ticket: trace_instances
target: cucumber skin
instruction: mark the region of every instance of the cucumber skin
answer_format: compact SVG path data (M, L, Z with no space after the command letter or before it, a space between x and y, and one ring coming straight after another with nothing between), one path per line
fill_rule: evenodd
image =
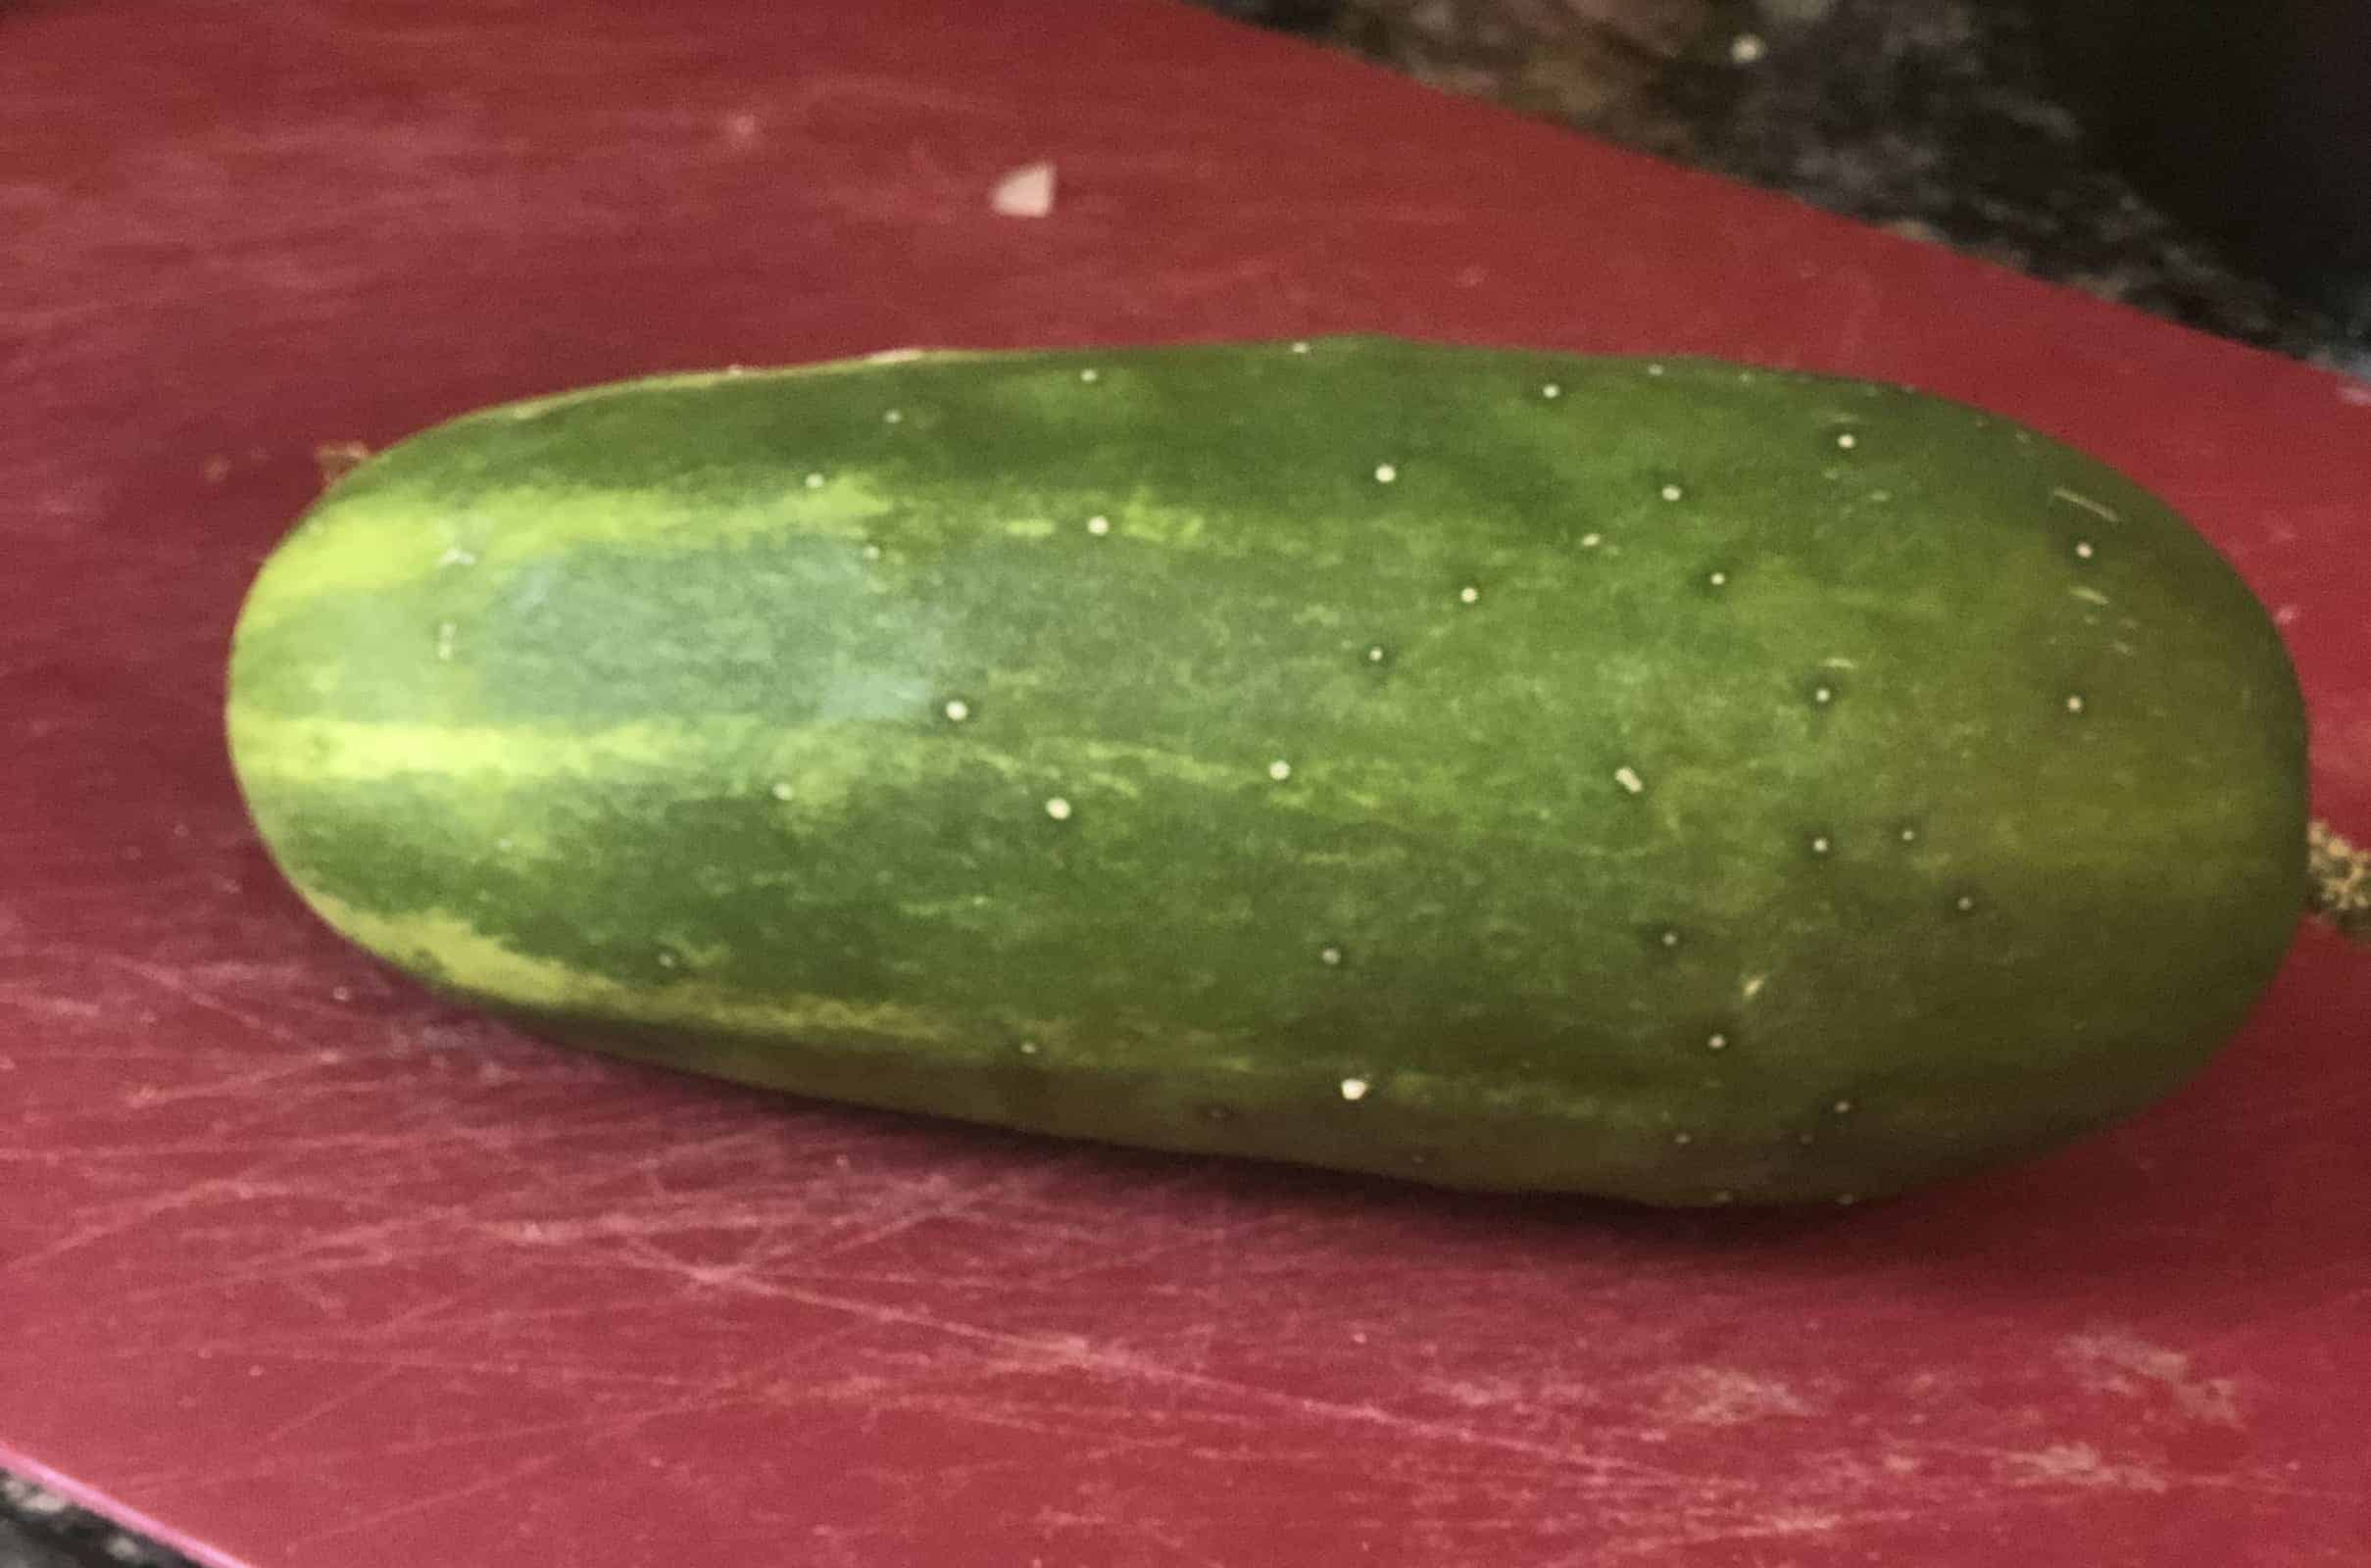
M1676 1205L1866 1199L2055 1146L2152 1102L2189 1077L2247 1015L2289 945L2305 885L2305 722L2293 669L2264 610L2206 542L2125 477L2008 421L1899 388L1697 360L1624 360L1342 337L1293 344L897 356L774 371L660 377L475 413L405 441L345 476L266 564L233 640L228 734L243 792L275 862L330 924L422 981L567 1042L810 1095L1127 1145L1288 1160L1465 1188L1578 1191Z

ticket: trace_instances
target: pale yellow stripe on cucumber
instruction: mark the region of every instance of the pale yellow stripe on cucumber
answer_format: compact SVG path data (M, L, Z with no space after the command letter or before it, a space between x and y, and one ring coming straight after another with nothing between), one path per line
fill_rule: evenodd
M1148 789L1169 784L1197 794L1256 788L1269 809L1350 821L1434 803L1455 805L1468 833L1521 835L1540 808L1513 797L1460 795L1442 802L1437 780L1372 755L1294 767L1281 782L1265 755L1218 762L1163 749L1074 737L1033 738L1025 752L950 743L945 734L900 733L866 725L815 724L784 728L744 714L641 721L588 730L561 726L386 723L285 716L234 706L229 730L240 775L304 788L408 780L465 780L469 789L488 798L549 790L556 781L580 778L606 790L634 786L704 797L739 791L787 817L830 817L864 795L892 794L948 777L957 769L993 771L1012 784L1015 801L1060 798L1075 813L1141 810ZM1560 845L1557 856L1591 861L1624 860L1651 853L1647 843L1608 845L1578 839Z
M614 978L513 950L450 911L377 914L317 891L304 896L321 917L352 941L404 966L440 974L445 985L493 1001L556 1015L781 1040L871 1037L889 1046L922 1043L986 1063L1022 1048L984 1043L977 1024L957 1014L910 1004L795 993L763 998L702 982L694 973L665 984ZM1188 1030L1173 1043L1191 1048L1195 1077L1212 1082L1217 1094L1254 1080L1305 1089L1312 1100L1322 1099L1337 1080L1362 1085L1353 1098L1382 1108L1397 1101L1422 1107L1429 1116L1467 1114L1591 1118L1659 1137L1668 1111L1659 1094L1630 1102L1549 1083L1484 1084L1462 1075L1400 1067L1375 1077L1362 1065L1349 1071L1332 1064L1255 1057L1227 1035ZM1027 1042L1026 1055L1077 1067L1131 1067L1132 1045L1096 1039L1068 1020L1037 1019L998 1029Z
M489 488L445 502L399 488L327 497L271 557L241 613L240 635L252 635L327 596L393 591L449 573L515 573L528 564L606 544L627 544L657 567L667 556L793 535L843 539L858 547L866 562L882 559L884 523L902 504L858 469L834 466L822 456L779 465L776 498L721 508L709 499L688 505L679 486L569 488L563 482ZM1354 557L1354 545L1316 531L1253 526L1214 528L1203 510L1166 502L1143 487L1121 496L1097 496L1083 486L1063 485L1015 497L975 492L968 504L1008 512L992 531L1031 541L1107 538L1195 552L1217 560L1255 556L1291 561L1315 571L1340 568ZM943 506L965 487L950 480L921 486ZM1507 565L1519 552L1486 551L1481 564L1495 570ZM1446 554L1411 546L1410 569L1421 569L1423 556Z
M361 721L284 715L234 705L229 719L234 756L241 774L307 785L356 784L426 777L469 779L472 785L541 787L568 777L617 782L635 768L687 781L701 794L738 785L802 814L839 809L861 790L892 790L941 775L953 765L989 769L1024 788L1042 785L1079 800L1128 804L1142 799L1148 786L1169 784L1203 792L1265 784L1272 808L1292 811L1378 810L1407 798L1419 780L1374 758L1332 766L1324 789L1278 789L1269 761L1216 762L1159 748L1080 738L1034 741L1026 755L992 747L951 747L943 735L902 734L865 726L822 724L784 727L744 714L642 721L588 730L559 725L469 725Z
M1088 786L1133 796L1149 781L1172 781L1203 789L1244 783L1261 771L1249 765L1230 766L1157 748L1084 739L1039 743L1033 758L986 747L951 750L944 736L895 733L868 726L816 724L789 727L742 713L633 722L589 729L560 725L472 725L363 721L288 715L233 705L229 724L242 771L328 783L367 782L424 774L533 781L640 765L717 778L725 770L745 772L762 782L787 776L803 800L829 775L888 777L933 772L931 763L958 756L1020 779L1046 768L1067 771Z
M676 546L688 552L792 534L840 538L862 545L894 504L859 471L817 469L793 464L782 467L779 498L723 508L685 504L681 491L671 487L574 489L549 485L491 488L446 506L401 489L328 500L271 557L241 616L244 635L324 596L390 591L448 572L500 572L590 546L619 542L661 559ZM826 482L811 487L806 480L822 471Z
M905 1043L922 1042L974 1055L983 1060L1002 1058L1008 1048L1001 1043L983 1043L976 1019L910 1004L801 993L760 996L704 982L696 974L700 964L724 959L722 952L656 948L680 955L679 978L664 984L588 972L556 960L519 952L447 910L376 913L316 890L302 893L317 913L348 939L405 967L441 976L442 984L501 1003L563 1014L690 1030L709 1029L784 1040L813 1036L868 1036ZM1095 1059L1102 1042L1085 1037L1071 1021L1042 1017L1003 1029L1075 1062ZM1253 1076L1256 1066L1226 1035L1194 1030L1185 1037L1210 1071L1236 1077Z
M794 1038L803 1031L873 1034L909 1041L953 1042L962 1031L951 1016L909 1004L802 995L759 999L688 978L663 987L601 975L511 949L457 915L439 910L387 914L366 910L330 895L308 891L307 900L324 920L356 943L405 965L440 975L450 986L521 1006L665 1026L761 1032Z
M232 710L230 731L241 771L323 782L368 782L423 774L512 777L539 781L629 765L682 769L704 759L744 747L765 731L759 720L725 715L692 725L676 720L635 722L591 730L530 725L463 725L358 721L285 716L239 707Z
M862 788L877 789L927 776L945 753L921 737L899 743L848 726L819 725L787 728L746 714L646 721L587 730L558 726L359 722L234 710L230 725L234 759L242 776L322 786L413 779L467 779L473 788L537 790L573 777L615 789L642 779L684 784L687 793L710 794L738 787L777 808L807 813L837 809ZM1017 765L991 752L989 763L1017 772Z

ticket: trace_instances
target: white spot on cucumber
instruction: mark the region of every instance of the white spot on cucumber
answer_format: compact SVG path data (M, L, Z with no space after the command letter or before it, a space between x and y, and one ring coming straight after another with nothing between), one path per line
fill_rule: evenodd
M1977 906L1977 901L1972 895L1962 894L1953 899L1953 907L1957 912L1964 913L1972 912Z
M1659 362L1649 364L1646 368L1646 374L1652 377L1662 377L1666 372L1666 367Z
M1723 570L1715 569L1707 573L1705 580L1708 586L1715 588L1725 587L1729 581L1728 574Z
M826 481L823 473L812 471L805 475L804 481L805 487L811 490L822 488Z
M1478 603L1481 596L1481 591L1478 585L1468 584L1460 588L1457 596L1460 603L1468 606Z
M657 961L661 967L670 969L678 967L680 960L672 952L661 951L657 956Z
M1615 770L1612 776L1615 782L1628 794L1638 795L1644 792L1645 784L1640 774L1632 766L1624 765Z
M448 547L439 557L437 563L438 566L474 565L478 558L473 554L459 546Z
M1666 482L1660 486L1658 494L1665 503L1676 503L1684 498L1685 492L1682 486L1676 483Z
M951 698L944 705L942 710L948 720L955 723L965 722L970 716L971 710L967 702L960 698Z
M1364 659L1367 663L1380 665L1388 662L1389 656L1388 650L1382 643L1368 645L1364 652Z
M1343 964L1345 957L1343 950L1337 945L1328 945L1321 948L1318 953L1319 961L1329 967L1338 967Z
M1094 368L1085 368L1078 372L1079 381L1086 384L1095 384L1101 379L1101 371Z
M1854 1102L1849 1099L1839 1099L1832 1103L1831 1110L1838 1115L1844 1115L1849 1114L1856 1108Z
M1811 695L1814 704L1822 706L1832 704L1836 695L1833 686L1822 684L1814 687Z
M1046 800L1043 805L1043 808L1048 817L1058 822L1069 820L1073 814L1073 805L1064 797L1057 796Z
M1596 549L1602 542L1602 534L1591 532L1581 536L1579 543L1583 549Z
M2089 540L2077 540L2073 547L2073 554L2080 560L2089 561L2095 558L2096 552L2094 545Z
M888 424L895 425L903 422L905 416L902 409L892 408L885 411L882 416L883 421Z
M786 781L776 781L771 785L769 793L776 801L787 802L794 798L795 792L793 785Z
M1370 1082L1364 1078L1355 1077L1346 1077L1340 1081L1339 1092L1343 1101L1355 1102L1365 1099L1371 1088Z
M2084 587L2069 589L2070 596L2100 607L2108 607L2112 602L2106 595L2095 589Z
M1398 477L1398 469L1394 464L1384 463L1374 466L1373 477L1377 482L1387 484L1395 482Z
M878 562L882 557L882 548L876 543L867 543L861 547L861 558L867 562Z
M1555 382L1549 382L1542 385L1540 394L1544 399L1553 400L1559 398L1562 390L1559 384Z
M2071 714L2080 714L2086 710L2087 704L2085 698L2080 694L2068 694L2064 700L2065 710Z
M436 633L435 656L439 661L450 662L454 656L457 633L457 626L453 621L439 622Z
M1904 825L1900 830L1898 835L1900 842L1906 844L1915 842L1918 837L1918 829L1913 825Z
M1718 1053L1726 1050L1730 1043L1726 1033L1716 1031L1707 1036L1704 1043L1707 1051ZM1748 997L1753 994L1749 990Z
M1312 350L1309 342L1306 340L1296 340L1290 344L1290 352L1296 355L1307 355Z
M1808 845L1811 854L1816 857L1825 857L1831 854L1833 848L1832 841L1827 835L1821 834L1812 836Z
M1678 928L1664 928L1657 936L1658 945L1666 949L1675 949L1682 943L1682 936Z
M1042 1049L1039 1043L1034 1040L1025 1039L1018 1042L1016 1049L1021 1055L1032 1056L1039 1054Z
M1694 1135L1690 1132L1684 1130L1673 1133L1671 1141L1675 1146L1684 1147L1694 1144Z
M1085 524L1086 531L1097 538L1109 535L1111 525L1108 516L1101 514L1089 516Z
M1835 444L1840 450L1851 451L1855 449L1859 443L1856 433L1850 431L1845 431L1838 434L1835 438Z
M1266 768L1267 776L1273 781L1281 783L1291 779L1294 770L1289 760L1278 759L1271 761Z

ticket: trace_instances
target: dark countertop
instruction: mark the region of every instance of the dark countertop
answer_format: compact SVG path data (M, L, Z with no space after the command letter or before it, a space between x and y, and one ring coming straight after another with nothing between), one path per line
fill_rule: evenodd
M1793 194L1811 204L2080 288L2215 334L2371 377L2371 337L2321 306L2283 292L2140 193L2086 136L2082 120L2046 86L2036 14L2025 0L1202 0L1210 8L1355 51L1451 90L1492 98L1660 156ZM0 1476L0 1568L84 1568L105 1563L179 1568L186 1560L121 1531L21 1479Z
M0 1568L189 1568L188 1559L128 1533L18 1477L0 1473Z
M2359 375L2371 375L2371 318L2342 322L2335 306L2285 292L2239 256L2143 192L2087 131L2084 118L2053 90L2047 56L2046 0L1204 0L1222 11L1355 51L1447 89L1496 100L1658 156L1791 194L1813 205L2116 301L2205 331Z

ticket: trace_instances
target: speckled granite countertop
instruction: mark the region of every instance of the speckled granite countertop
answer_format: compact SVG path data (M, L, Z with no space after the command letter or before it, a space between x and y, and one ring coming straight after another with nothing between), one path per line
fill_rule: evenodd
M188 1568L187 1559L118 1528L19 1478L0 1473L0 1568Z
M2081 117L2050 89L2045 47L2045 0L1203 0L1215 9L1355 51L1450 90L1487 98L1682 163L1786 192L1815 205L2241 341L2360 375L2371 375L2371 319L2341 320L2334 309L2285 293L2143 195L2087 134Z
M2047 89L2035 14L2025 0L1201 0L1211 8L1355 51L1451 90L1491 98L1667 158L1790 193L1815 205L2071 285L2219 335L2371 377L2371 327L2275 288L2149 202L2088 141L2080 119ZM80 1568L100 1564L182 1565L184 1559L118 1530L18 1478L0 1477L0 1568Z

